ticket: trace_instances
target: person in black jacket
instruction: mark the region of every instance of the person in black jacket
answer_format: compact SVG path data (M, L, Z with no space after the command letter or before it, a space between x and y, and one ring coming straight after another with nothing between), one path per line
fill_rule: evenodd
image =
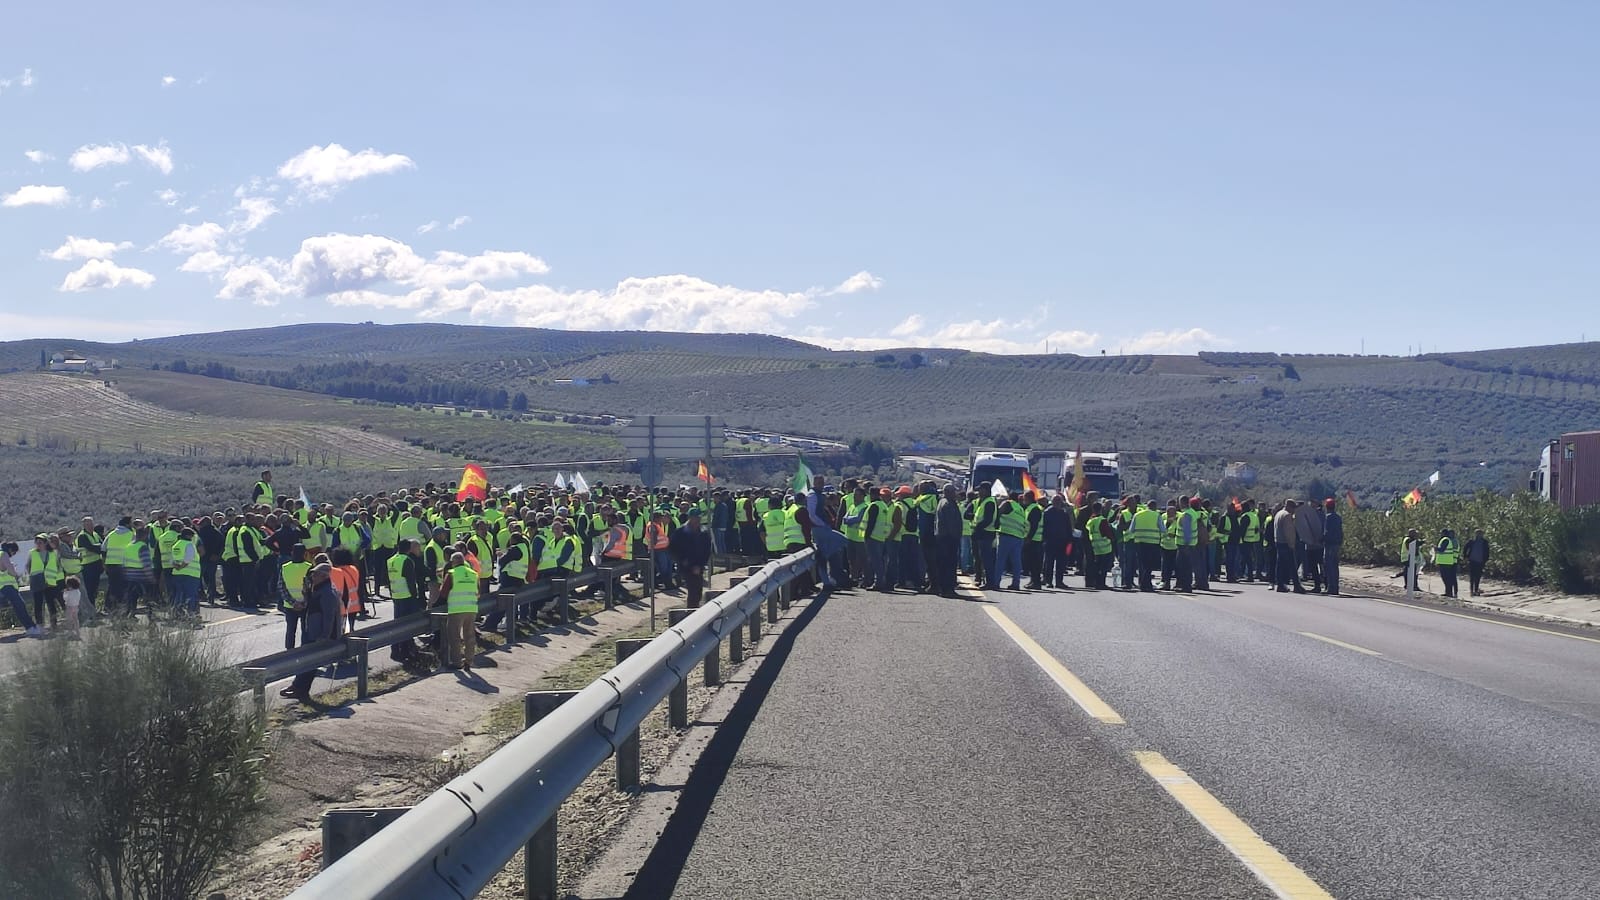
M958 597L956 586L956 573L964 522L959 490L952 484L947 484L943 491L943 498L938 504L934 519L934 539L938 547L937 558L938 567L934 582L934 588L941 597L954 599Z
M1328 596L1338 596L1340 583L1339 568L1339 560L1343 539L1343 531L1342 516L1338 513L1336 499L1328 498L1324 500L1323 569L1322 573L1326 592Z
M702 528L701 515L698 509L691 508L684 525L673 531L669 537L669 550L680 573L687 591L686 605L692 609L701 605L705 578L705 568L710 562L712 547L710 535Z
M336 640L339 634L341 614L340 602L330 582L331 566L327 561L316 565L310 572L312 586L308 596L303 627L303 646L313 643ZM280 696L295 699L303 703L311 703L310 689L319 672L316 668L297 674L291 686L280 691Z
M1490 548L1482 530L1476 530L1473 538L1466 543L1463 549L1463 555L1469 569L1469 578L1470 596L1481 596L1481 578L1486 564L1490 556Z
M1052 498L1050 506L1042 515L1044 554L1043 583L1047 587L1066 588L1065 580L1069 561L1067 546L1073 542L1074 521L1073 512L1066 506L1065 495L1058 493Z

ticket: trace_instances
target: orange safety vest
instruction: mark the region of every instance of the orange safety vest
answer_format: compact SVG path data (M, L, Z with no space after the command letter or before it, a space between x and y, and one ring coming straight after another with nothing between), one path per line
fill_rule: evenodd
M359 584L360 580L359 570L353 566L338 566L331 569L330 576L330 581L336 592L340 593L344 600L342 612L346 615L353 615L361 613L361 608Z
M646 534L647 542L652 550L664 550L669 548L669 536L665 528L652 522L646 528Z
M618 524L610 529L611 534L615 536L615 540L611 549L604 554L605 558L618 559L627 559L631 546L628 529L624 526Z

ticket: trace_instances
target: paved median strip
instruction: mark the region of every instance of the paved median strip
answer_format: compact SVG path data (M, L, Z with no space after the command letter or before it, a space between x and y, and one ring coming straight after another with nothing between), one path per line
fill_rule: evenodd
M1367 648L1315 633L1301 630L1298 634L1321 642L1366 655L1381 657L1382 653Z
M1070 671L1016 624L1004 613L992 606L984 606L985 611L1020 648L1081 708L1090 716L1106 724L1124 725L1124 719Z
M1137 751L1134 756L1145 772L1155 780L1281 900L1332 900L1331 895L1256 833L1253 829L1179 768L1154 751Z

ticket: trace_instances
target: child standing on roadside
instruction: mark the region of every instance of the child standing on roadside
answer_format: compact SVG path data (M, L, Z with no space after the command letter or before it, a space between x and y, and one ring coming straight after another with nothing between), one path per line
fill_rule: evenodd
M79 612L81 600L81 582L77 576L68 576L64 581L62 593L62 602L64 609L64 618L67 635L71 640L81 640L79 622Z

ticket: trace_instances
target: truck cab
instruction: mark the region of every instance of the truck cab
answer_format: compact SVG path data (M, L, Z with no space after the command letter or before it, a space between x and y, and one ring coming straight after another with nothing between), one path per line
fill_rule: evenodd
M999 450L974 450L971 455L969 471L969 487L976 488L979 483L1001 481L1011 493L1023 490L1022 475L1029 472L1029 457L1028 453Z

